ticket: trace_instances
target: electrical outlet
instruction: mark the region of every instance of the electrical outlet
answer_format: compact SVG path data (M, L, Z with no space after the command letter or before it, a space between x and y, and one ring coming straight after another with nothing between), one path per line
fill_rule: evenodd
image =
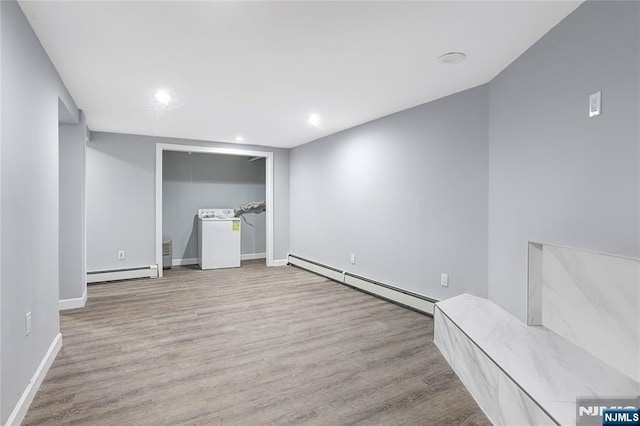
M442 273L441 276L441 286L448 287L449 282L448 281L448 274L446 273Z
M27 337L30 333L32 329L32 322L31 311L28 311L25 316L25 334Z
M118 250L118 260L125 260L125 252L124 250L120 250L119 252Z
M356 263L356 255L353 253L352 252L350 259L350 263L353 265L357 264Z
M598 116L601 114L601 91L598 91L598 92L591 94L589 98L589 118L593 117Z

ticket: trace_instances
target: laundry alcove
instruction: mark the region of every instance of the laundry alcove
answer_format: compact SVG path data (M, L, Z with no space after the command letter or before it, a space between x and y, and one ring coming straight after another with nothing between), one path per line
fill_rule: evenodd
M188 265L197 264L198 253L197 212L198 208L234 208L251 201L264 200L266 193L265 170L265 158L236 155L226 155L200 152L164 151L162 159L162 234L164 238L171 238L173 246L173 265ZM241 255L243 260L266 258L266 214L249 214L243 222L242 231Z

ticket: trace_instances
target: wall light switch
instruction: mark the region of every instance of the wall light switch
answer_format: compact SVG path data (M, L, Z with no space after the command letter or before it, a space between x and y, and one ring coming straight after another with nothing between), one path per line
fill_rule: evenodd
M353 265L357 264L356 263L356 256L353 252L351 255L350 262Z
M125 252L124 250L120 250L119 252L118 250L118 260L125 260Z
M25 316L25 334L27 337L30 333L32 329L32 324L31 311L28 311Z
M448 287L448 274L444 273L442 273L441 276L441 286Z
M598 91L598 92L591 94L589 98L589 118L593 117L598 116L601 114L601 91Z

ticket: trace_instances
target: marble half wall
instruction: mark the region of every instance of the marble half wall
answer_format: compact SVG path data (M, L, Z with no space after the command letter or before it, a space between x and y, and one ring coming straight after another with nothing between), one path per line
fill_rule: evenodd
M636 381L640 382L640 260L576 249L543 244L530 244L528 317L530 325L540 324L582 348L602 361Z

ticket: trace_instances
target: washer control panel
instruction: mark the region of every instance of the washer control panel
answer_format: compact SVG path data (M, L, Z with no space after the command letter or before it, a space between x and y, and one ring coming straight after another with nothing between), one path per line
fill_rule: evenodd
M231 218L235 217L234 209L198 209L198 218L202 219L209 218L217 218L224 219Z

